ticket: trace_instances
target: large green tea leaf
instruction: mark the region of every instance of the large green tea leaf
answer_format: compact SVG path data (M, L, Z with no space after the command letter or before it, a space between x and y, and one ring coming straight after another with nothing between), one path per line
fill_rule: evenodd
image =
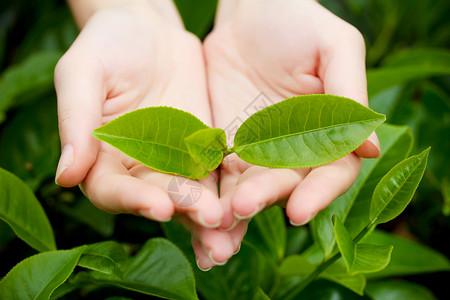
M226 135L224 129L214 128L207 128L195 132L184 140L186 144L191 157L208 170L213 170L217 168L223 160L224 152L227 148L226 143Z
M106 241L98 243L89 245L88 246L83 253L78 263L78 265L83 267L101 272L108 274L113 274L119 277L122 276L127 258L124 248L119 244L115 242L111 241Z
M48 219L41 205L27 185L14 175L5 170L0 168L0 219L4 220L14 231L16 235L36 250L41 251L47 251L56 249L55 241L52 228Z
M124 153L144 164L152 168L162 172L177 174L191 178L196 179L207 177L209 171L202 166L191 156L185 143L185 138L191 136L195 131L210 128L192 114L170 107L150 107L148 108L140 109L124 115L97 129L93 133L94 137L106 142L117 148Z
M404 210L411 200L421 180L424 173L430 148L428 148L420 154L409 158L403 161L390 170L381 180L375 188L371 202L370 209L370 221L374 221L378 224L386 222L391 220L400 214Z
M368 274L367 277L374 278L380 278L398 276L402 276L435 272L444 271L450 271L450 261L442 254L433 249L421 244L398 237L380 230L376 230L364 239L365 242L378 245L384 245L388 244L394 246L394 250L391 257L391 262L385 269L375 273Z
M341 220L345 220L346 227L354 238L368 223L369 217L370 198L376 185L383 176L396 164L408 155L413 143L413 138L410 129L406 126L398 126L386 124L382 124L376 130L381 146L381 157L377 159L364 159L361 171L352 187L344 194L332 202L328 207L323 210L312 220L311 224L313 236L320 246L326 257L331 255L335 245L334 228L332 221L332 216L337 215Z
M235 136L233 149L241 159L253 164L269 167L292 168L301 168L322 165L341 158L354 150L363 143L372 132L384 121L385 117L350 99L331 95L308 95L293 97L265 108L251 116L240 126Z
M64 250L41 253L28 258L16 265L0 282L0 298L5 300L9 299L14 300L19 299L23 300L30 299L39 299L46 300L50 297L54 290L66 280L74 269L85 247L81 247L70 250Z
M333 219L337 245L348 268L349 274L366 273L376 272L385 268L389 263L393 247L394 246L378 245L363 243L354 244L350 234L338 217L334 215Z

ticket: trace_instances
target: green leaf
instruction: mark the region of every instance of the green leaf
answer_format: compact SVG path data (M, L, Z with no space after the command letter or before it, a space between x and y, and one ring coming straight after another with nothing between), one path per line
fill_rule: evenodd
M395 300L399 299L418 300L432 300L436 299L430 290L416 283L399 280L391 280L387 281L382 281L370 283L367 287L366 290L367 295L371 297L374 300Z
M280 261L284 257L286 248L286 228L283 211L280 207L276 206L264 211L255 216L249 226L245 238L245 240L249 242L269 258L276 262Z
M255 296L253 300L270 300L270 299L266 293L260 288L258 288L258 289Z
M37 94L41 94L53 90L53 79L54 69L57 62L61 55L61 52L41 52L33 54L20 64L9 68L4 72L0 78L0 124L4 119L5 113L11 106L25 102L31 96L34 100ZM16 100L20 98L20 102Z
M214 128L207 128L195 132L189 136L184 139L185 142L191 157L204 167L207 170L214 170L219 166L223 159L224 152L227 148L226 143L226 135L224 129Z
M40 251L56 250L55 240L50 223L41 205L27 185L14 175L5 170L0 168L0 219L4 220L13 230L19 238L20 238L33 248Z
M442 185L442 192L444 201L442 209L442 213L446 216L450 216L450 185L448 177L444 177Z
M223 266L217 266L205 273L196 267L194 267L194 271L196 279L198 292L206 299L222 300L235 299L252 299L258 286L261 286L262 281L267 277L271 280L272 269L266 269L267 259L261 255L259 251L245 241L242 241L240 252L235 255ZM193 266L196 265L196 260L191 243L191 234L181 225L173 221L163 224L164 231L167 237L183 250L186 255Z
M318 277L335 282L347 288L360 295L362 295L366 284L366 278L361 274L356 274L350 275L347 271L346 267L339 261L337 261L321 273ZM316 267L305 257L301 255L292 255L283 260L278 270L281 276L287 277L292 276L305 276L313 272Z
M124 248L119 244L115 242L111 241L107 241L89 245L88 246L83 253L77 265L90 269L108 274L112 274L117 276L122 278L122 276L127 258Z
M398 237L379 230L376 230L366 237L364 241L371 244L384 245L389 244L394 246L394 250L392 254L390 264L383 270L375 273L367 274L367 277L372 278L378 278L419 274L443 271L450 271L450 261L442 254L433 249L421 244Z
M346 227L354 238L367 224L369 219L370 198L376 185L382 177L397 163L405 158L409 153L412 147L413 139L410 128L403 126L398 126L386 124L382 124L376 131L381 145L381 150L382 156L378 159L364 159L361 171L352 187L343 195L334 200L328 207L323 210L312 220L311 225L313 236L320 246L326 257L331 255L335 245L334 226L331 219L333 215L337 215L341 220L345 220Z
M265 108L252 115L240 126L235 136L233 149L240 158L252 164L269 167L290 168L302 168L322 165L341 158L354 150L363 143L372 132L384 121L385 117L350 99L331 95L308 95L293 97Z
M409 158L403 161L390 170L381 180L375 188L371 202L370 211L370 221L379 224L389 221L396 217L404 210L411 200L421 180L426 167L427 158L430 150L430 147L420 154Z
M203 39L212 27L213 25L215 13L217 2L216 0L197 0L195 5L188 1L179 0L175 0L174 3L175 3L182 18L185 26L187 30L191 32L201 39Z
M196 117L189 113L170 107L148 107L128 113L93 131L93 136L101 140L110 144L129 156L146 165L156 170L163 172L176 174L195 179L207 177L209 173L208 170L198 164L196 160L192 158L184 141L184 139L199 130L209 128L205 124Z
M350 234L338 217L334 216L333 218L336 240L338 247L347 266L350 274L363 273L369 273L379 271L385 268L389 264L391 253L393 249L393 246L378 245L363 243L354 244Z
M51 96L29 104L24 107L7 122L1 136L0 145L0 165L15 174L27 183L33 190L37 189L43 180L54 176L60 153L60 145L56 107L56 96Z
M35 255L24 260L15 266L0 282L0 298L5 300L10 299L49 299L54 290L66 280L74 269L85 247L79 247L71 250L65 250L46 252Z
M432 76L441 75L446 75L450 74L450 51L442 49L414 49L414 50L402 53L393 58L383 68L368 70L367 74L368 84L368 93L370 97L390 87L408 82L412 80L421 79Z
M124 281L119 283L119 285L129 289L152 295L176 299L197 299L195 288L195 279L190 265L186 258L178 248L166 239L160 238L155 238L146 242L137 255L130 259L124 274Z

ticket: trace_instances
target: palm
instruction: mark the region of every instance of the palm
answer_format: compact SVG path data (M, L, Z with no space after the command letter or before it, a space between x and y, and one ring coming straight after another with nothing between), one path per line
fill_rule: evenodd
M221 23L220 14L215 29L205 41L205 54L207 62L209 85L215 125L222 128L229 128L229 124L248 117L248 106L255 100L263 105L296 95L328 92L358 99L365 98L348 91L335 80L334 73L336 68L331 46L339 36L354 34L350 26L339 19L313 1L270 1L257 5L244 1L239 3L227 20ZM351 154L346 157L329 165L314 169L293 169L289 170L269 169L250 165L232 156L223 166L221 176L221 195L225 202L231 201L231 207L237 217L249 217L264 207L289 198L287 205L287 214L294 223L304 223L352 185L359 171L361 162L355 154ZM228 227L233 220L229 213L225 218L223 226ZM259 99L253 100L262 92L268 99L263 102ZM337 176L341 176L339 180L333 181ZM328 24L320 22L325 19Z

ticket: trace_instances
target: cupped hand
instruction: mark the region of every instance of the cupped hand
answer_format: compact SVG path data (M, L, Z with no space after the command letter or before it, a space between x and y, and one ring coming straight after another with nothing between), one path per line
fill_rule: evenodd
M228 134L247 117L252 105L267 105L295 95L328 93L351 98L367 106L364 41L360 33L353 27L337 17L313 0L269 0L256 1L244 0L240 1L223 1L219 4L215 27L204 43L209 86L215 125L229 130ZM266 207L277 203L286 206L286 213L293 225L301 225L310 221L317 213L350 188L361 169L361 157L376 158L380 152L376 135L372 134L367 141L352 153L341 159L320 167L303 169L272 169L251 165L242 161L235 155L231 155L224 160L221 171L221 197L225 207L229 207L225 212L222 228L230 228L240 220L250 218Z
M185 31L173 5L167 2L158 7L144 6L129 8L118 7L99 10L92 15L71 47L58 63L55 72L55 84L58 100L58 113L62 152L55 181L62 186L69 187L79 184L83 191L96 207L111 213L131 213L159 221L169 221L174 213L192 232L194 249L199 259L199 266L205 269L228 259L239 246L239 241L234 241L231 233L226 233L215 228L222 221L223 211L217 195L217 175L197 181L202 191L200 197L191 205L182 205L168 192L169 182L176 177L155 171L128 157L107 144L94 139L91 134L94 129L123 114L139 108L163 105L175 107L190 112L211 126L212 121L208 96L201 43L197 38ZM243 234L236 230L234 234Z

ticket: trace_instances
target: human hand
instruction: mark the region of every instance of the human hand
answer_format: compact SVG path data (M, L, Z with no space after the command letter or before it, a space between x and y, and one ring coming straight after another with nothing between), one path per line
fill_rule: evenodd
M208 268L229 258L238 247L239 241L233 241L233 234L240 234L238 230L228 233L216 229L224 212L218 199L216 175L197 181L189 181L202 189L198 200L190 206L182 205L170 195L169 184L175 177L155 171L128 157L112 147L93 138L90 133L96 128L127 112L144 107L162 105L171 106L191 112L207 124L212 125L201 44L197 38L185 31L173 4L168 1L155 4L148 1L136 1L131 4L126 1L113 1L114 7L96 7L88 17L79 12L77 20L84 26L79 36L57 65L55 72L55 83L58 99L58 113L62 152L56 176L57 184L67 187L79 184L83 191L95 206L110 213L132 213L159 221L168 221L176 211L176 217L192 231L194 249L199 260L199 267ZM84 1L86 7L103 1Z
M244 119L249 105L256 96L262 92L275 102L296 95L326 93L349 97L367 106L364 41L360 33L353 27L337 17L313 0L271 0L245 1L220 1L214 29L204 43L209 85L215 125L224 129L236 122L236 118ZM373 158L380 154L379 142L373 133L357 150L341 159L320 167L303 169L270 169L251 165L242 161L234 155L227 157L222 166L221 175L221 197L227 210L221 228L229 228L239 220L250 218L265 207L278 203L283 204L287 198L286 213L293 225L302 225L310 221L317 213L350 188L359 173L362 163L360 157Z

